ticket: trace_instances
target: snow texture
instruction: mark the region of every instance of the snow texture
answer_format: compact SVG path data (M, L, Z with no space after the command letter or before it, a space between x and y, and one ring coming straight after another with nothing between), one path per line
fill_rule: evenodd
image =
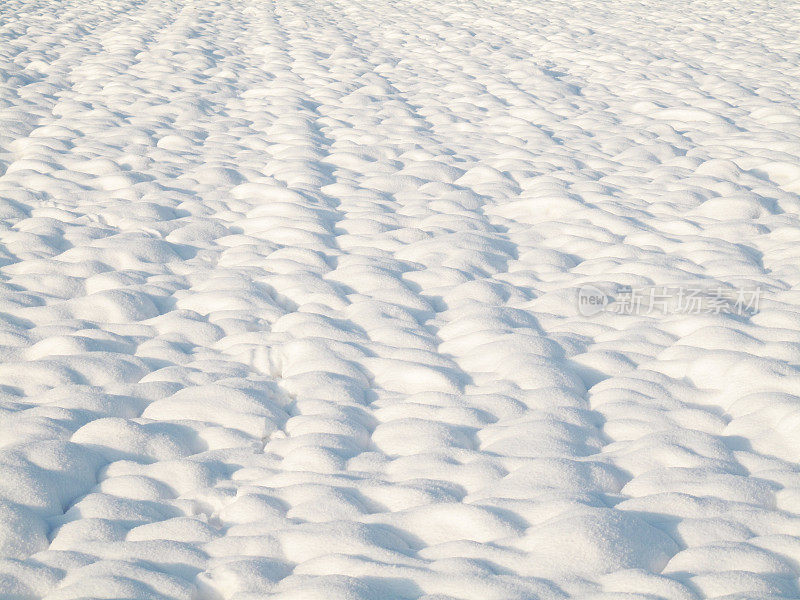
M796 1L650 0L2 0L0 14L0 594L2 600L561 600L753 600L800 597L800 25ZM665 285L761 291L757 311L586 311L579 301L584 285L608 294Z

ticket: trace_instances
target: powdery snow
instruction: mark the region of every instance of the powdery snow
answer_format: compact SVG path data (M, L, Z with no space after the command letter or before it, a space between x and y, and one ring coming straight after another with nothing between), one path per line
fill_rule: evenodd
M796 1L461 0L457 2L329 0L4 0L0 8L0 552L0 598L182 600L654 600L797 598L800 594L800 28ZM614 310L632 290L661 294L667 285L670 306ZM757 292L759 304L730 312L708 291ZM676 294L702 289L703 306L677 306Z

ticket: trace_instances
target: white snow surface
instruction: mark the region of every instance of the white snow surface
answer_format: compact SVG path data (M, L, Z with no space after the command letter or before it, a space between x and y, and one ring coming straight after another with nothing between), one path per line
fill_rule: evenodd
M2 0L0 21L0 599L247 600L654 600L798 598L800 586L800 7L796 1L527 0ZM603 290L669 285L761 290L760 305L748 313L673 310L583 314L577 297L585 284Z

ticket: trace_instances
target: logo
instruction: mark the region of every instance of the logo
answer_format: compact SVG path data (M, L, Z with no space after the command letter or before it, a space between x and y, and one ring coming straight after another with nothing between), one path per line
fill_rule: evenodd
M578 312L583 316L592 316L604 311L611 300L607 294L597 287L592 285L584 285L579 289L578 296Z

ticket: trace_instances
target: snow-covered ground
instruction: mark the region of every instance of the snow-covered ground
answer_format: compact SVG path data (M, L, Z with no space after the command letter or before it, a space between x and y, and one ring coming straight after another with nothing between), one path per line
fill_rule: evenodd
M0 554L1 599L307 600L764 599L800 597L800 5L792 1L464 0L1 0L0 25Z

